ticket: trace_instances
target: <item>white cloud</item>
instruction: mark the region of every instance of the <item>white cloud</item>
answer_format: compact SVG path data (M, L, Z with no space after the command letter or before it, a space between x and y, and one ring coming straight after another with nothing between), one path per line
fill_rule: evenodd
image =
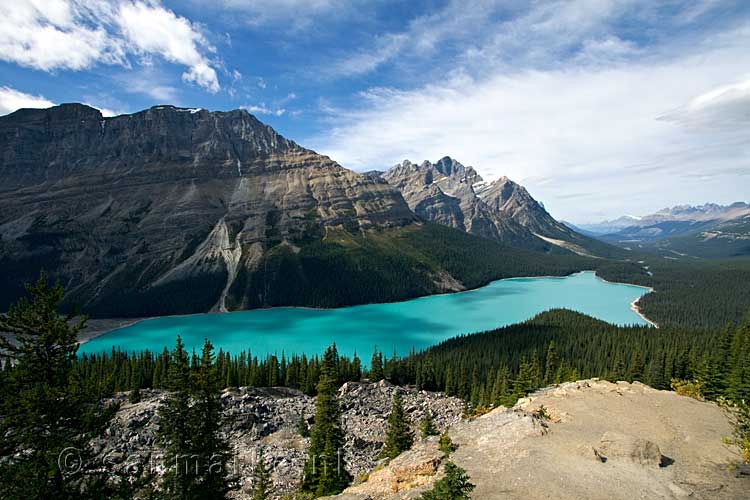
M112 77L126 92L131 93L143 94L154 100L159 104L168 104L181 105L179 97L179 89L169 83L169 79L160 71L156 68L147 65L141 68L129 71L125 71Z
M671 121L695 128L722 129L730 131L750 127L750 79L721 86L704 93L690 100L688 104L670 112L664 114L660 119Z
M24 93L15 89L3 85L0 89L0 115L8 114L22 108L47 108L55 104L41 96L36 96Z
M369 0L269 0L193 0L194 3L206 8L218 8L224 11L233 11L233 18L238 19L243 23L253 26L272 24L295 31L308 28L316 25L322 16L331 16L340 17L347 13L356 12L356 9L366 7L373 2Z
M599 65L631 59L643 55L639 43L663 42L658 37L679 26L685 34L684 26L698 21L708 13L726 8L737 0L728 0L722 5L713 0L690 2L674 2L668 6L649 0L552 0L541 2L482 0L449 0L444 7L410 20L402 31L380 34L369 46L361 47L338 60L331 61L322 73L326 76L343 76L362 75L392 64L408 78L417 73L420 78L435 77L448 73L488 74L493 71L513 72L527 68L542 69L563 66L572 61L578 64ZM675 43L670 37L682 38L671 33L663 43Z
M136 54L158 54L171 62L187 66L189 70L182 74L183 80L195 83L211 92L217 92L220 88L216 72L202 53L200 49L214 51L199 30L186 19L178 16L172 12L161 7L141 2L124 2L119 5L116 21L127 43Z
M116 111L105 107L97 106L96 105L84 102L85 105L96 108L97 109L102 113L102 116L107 117L111 117L116 116L123 113L121 113Z
M379 38L374 49L359 52L335 63L326 71L335 76L354 76L368 73L378 68L379 66L397 56L410 41L410 38L407 34L402 33L398 34L387 34Z
M747 83L750 63L750 33L743 28L695 41L694 47L661 47L648 57L599 59L596 64L573 59L563 66L509 68L503 64L494 67L473 77L466 71L458 71L412 90L373 89L362 94L358 107L328 107L331 129L308 143L348 167L363 170L388 167L405 158L418 161L450 155L477 168L489 180L505 174L523 183L557 216L575 221L636 211L649 212L670 204L711 201L729 202L747 198L747 181L737 182L737 175L750 175L750 126ZM616 53L630 50L605 38ZM699 129L684 116L702 116ZM704 126L709 115L711 124L723 119L723 128ZM587 197L565 197L565 193L587 193Z
M93 13L83 7L61 0L19 0L0 3L0 58L25 66L47 71L57 69L66 69L79 70L87 68L99 61L111 64L123 61L121 48L112 40L102 26L83 24L80 20L90 17Z
M0 3L0 59L43 71L68 70L83 70L98 64L130 65L130 56L140 57L146 63L150 57L159 56L170 62L188 67L182 76L183 80L197 84L210 92L216 92L220 88L216 72L208 56L213 50L198 27L152 0L119 0L112 2L93 0L16 0Z
M245 105L240 107L246 110L252 114L265 115L270 115L281 116L286 113L286 109L282 108L274 108L266 106L264 103L257 105Z

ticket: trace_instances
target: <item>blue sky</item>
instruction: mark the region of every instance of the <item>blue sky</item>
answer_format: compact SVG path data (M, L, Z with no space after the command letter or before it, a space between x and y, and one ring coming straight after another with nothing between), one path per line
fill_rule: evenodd
M505 174L524 185L557 217L584 223L627 213L644 214L674 204L748 200L750 181L750 2L739 0L654 1L650 0L453 1L231 0L16 0L0 4L0 115L23 106L43 107L62 102L86 102L109 114L130 113L159 103L222 110L244 107L289 138L328 155L352 170L384 169L406 158L416 162L448 155L473 166L489 181Z

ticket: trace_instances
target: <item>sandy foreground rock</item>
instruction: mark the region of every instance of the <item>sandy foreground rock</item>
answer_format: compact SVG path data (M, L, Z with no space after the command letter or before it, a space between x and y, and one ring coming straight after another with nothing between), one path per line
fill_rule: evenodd
M471 421L464 421L451 428L450 435L459 447L451 459L467 471L476 487L471 496L476 499L592 499L683 498L736 499L750 498L750 478L738 476L727 467L738 458L722 444L722 437L730 434L731 430L721 410L713 403L701 402L666 391L658 391L639 383L612 383L591 379L547 388L519 401L513 409L500 408ZM374 471L364 483L350 487L336 500L397 499L417 498L441 476L441 465L436 464L437 442L433 439L421 442L380 470ZM539 406L544 407L547 418L539 417Z

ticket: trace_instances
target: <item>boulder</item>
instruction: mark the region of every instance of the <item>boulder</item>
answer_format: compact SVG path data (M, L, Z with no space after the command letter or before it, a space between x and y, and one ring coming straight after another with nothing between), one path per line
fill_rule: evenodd
M438 471L444 454L439 450L436 438L417 443L414 448L403 453L381 468L374 470L364 483L347 489L346 493L353 495L362 495L362 498L384 498L400 492L413 490L432 483Z
M662 455L657 444L649 440L616 432L608 431L601 437L599 445L595 451L598 457L606 457L607 460L628 460L634 463L645 466L659 467L662 462Z

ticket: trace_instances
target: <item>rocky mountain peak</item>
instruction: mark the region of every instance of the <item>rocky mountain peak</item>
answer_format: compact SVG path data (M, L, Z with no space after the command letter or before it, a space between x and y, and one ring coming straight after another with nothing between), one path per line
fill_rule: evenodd
M70 286L71 296L79 305L102 315L131 315L150 310L159 289L189 290L192 282L201 290L156 311L160 313L225 309L227 296L238 309L258 302L257 283L234 283L237 276L251 275L266 252L275 247L294 250L300 242L322 237L328 228L358 233L374 229L402 227L417 221L399 193L380 178L354 173L331 160L288 140L244 110L218 111L160 105L136 113L104 118L98 110L82 104L67 104L46 109L22 110L0 118L0 261L8 258L21 275L0 279L9 288L0 294L0 309L19 292L19 284L33 280L41 265ZM128 293L129 301L113 298Z
M486 202L491 205L497 210L507 213L512 217L530 217L531 215L525 212L542 210L546 215L546 211L541 206L528 192L524 187L505 176L503 176L498 179L484 186L478 194Z
M422 218L460 229L477 235L536 250L549 250L555 246L564 250L587 255L593 254L580 245L602 246L596 242L576 233L554 219L538 201L534 199L524 187L505 176L487 184L473 167L465 166L447 155L434 163L425 161L418 167L407 161L395 166L383 174L383 178L400 191L411 208Z
M129 175L134 170L171 166L163 173L176 177L212 177L241 176L254 168L279 167L274 157L293 154L299 157L309 157L314 154L285 138L244 110L220 112L160 105L136 113L104 118L98 110L82 104L66 104L46 109L24 109L0 118L0 175L3 179L3 188L13 189L43 183L65 182L75 177L105 174L109 176Z

